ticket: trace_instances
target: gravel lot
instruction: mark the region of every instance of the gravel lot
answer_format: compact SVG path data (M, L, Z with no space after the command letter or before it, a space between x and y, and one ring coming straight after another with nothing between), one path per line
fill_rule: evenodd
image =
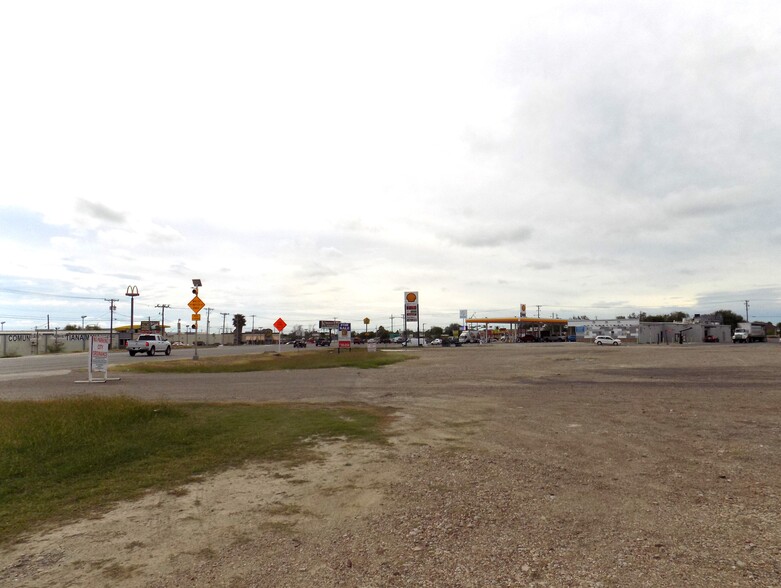
M322 446L322 459L302 466L254 464L200 481L172 494L151 494L140 501L121 505L102 516L32 536L0 554L0 586L235 587L384 587L599 586L644 587L781 586L781 389L778 374L781 344L598 347L586 344L529 344L414 350L419 359L376 370L349 369L180 377L122 374L122 380L99 385L73 384L76 374L0 383L0 399L86 393L123 394L171 400L353 402L392 407L396 415L389 447L334 443Z

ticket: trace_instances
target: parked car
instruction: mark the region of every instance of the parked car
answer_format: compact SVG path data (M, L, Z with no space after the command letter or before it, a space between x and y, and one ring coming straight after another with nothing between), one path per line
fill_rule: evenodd
M621 344L620 340L609 336L595 336L594 343L598 345L610 345L617 346Z
M327 339L321 338L316 341L316 346L330 346L331 342Z
M443 339L437 338L431 342L431 345L442 345L443 341L441 340Z
M300 340L295 340L293 343L294 348L306 348L306 341L302 339L298 339Z
M703 341L709 343L717 343L719 342L719 338L713 335L706 335Z

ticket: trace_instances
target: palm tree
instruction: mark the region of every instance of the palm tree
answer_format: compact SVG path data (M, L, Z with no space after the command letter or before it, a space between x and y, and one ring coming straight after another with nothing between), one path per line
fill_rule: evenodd
M242 331L246 323L246 317L242 314L235 314L232 323L234 327L234 344L238 345L242 345Z

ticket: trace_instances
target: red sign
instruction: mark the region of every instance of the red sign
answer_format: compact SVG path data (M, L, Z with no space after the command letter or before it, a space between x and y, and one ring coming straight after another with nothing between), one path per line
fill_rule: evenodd
M276 322L273 325L277 330L281 332L287 325L287 324L282 318L278 318Z

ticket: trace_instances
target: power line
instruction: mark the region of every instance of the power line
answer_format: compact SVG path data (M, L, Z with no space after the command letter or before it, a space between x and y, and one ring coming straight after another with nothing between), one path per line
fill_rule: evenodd
M54 298L80 299L83 300L104 300L104 297L98 297L82 296L62 294L56 294L44 292L40 292L5 288L0 288L0 292L5 292L17 294L21 294L47 297Z

